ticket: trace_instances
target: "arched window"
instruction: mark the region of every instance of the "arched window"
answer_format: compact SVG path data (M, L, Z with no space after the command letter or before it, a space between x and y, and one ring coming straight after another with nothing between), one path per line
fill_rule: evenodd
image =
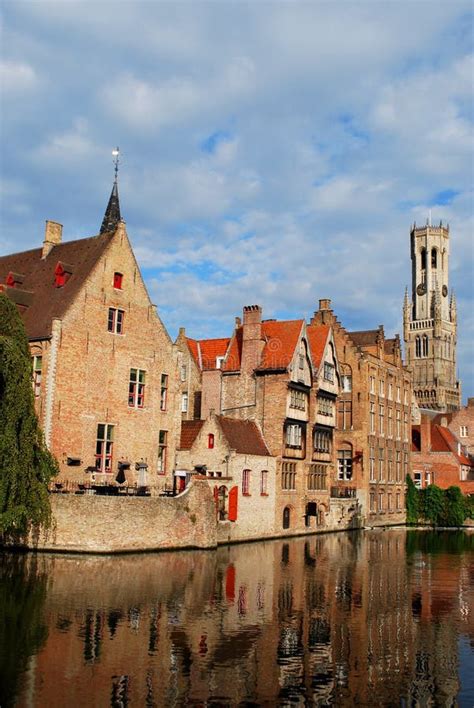
M420 336L416 336L415 339L415 356L416 358L420 358L421 356L421 341Z
M438 268L437 267L437 250L438 249L434 248L431 251L431 267L434 269Z
M283 513L283 520L282 524L284 529L286 529L290 528L290 506L289 508L288 506L284 508Z
M429 356L428 355L428 337L427 335L423 335L422 342L423 347L422 348L422 353L423 357Z
M426 250L424 247L421 251L421 269L424 270L426 269Z
M214 434L210 433L208 435L208 449L213 449L214 447Z
M217 505L218 519L222 521L227 520L227 507L228 491L226 486L223 485L218 488L217 493Z

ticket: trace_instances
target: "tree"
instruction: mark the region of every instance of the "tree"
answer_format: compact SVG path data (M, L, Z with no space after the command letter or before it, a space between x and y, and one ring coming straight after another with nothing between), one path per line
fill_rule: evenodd
M57 462L45 446L34 407L34 399L31 380L32 372L28 341L24 327L16 307L4 294L0 292L0 534L17 538L24 536L32 527L49 526L51 519L51 511L48 493L49 480L58 472Z
M430 485L421 491L421 515L434 526L444 525L445 521L445 508L446 508L444 491L435 485Z
M452 486L445 490L445 524L448 526L462 526L467 515L466 511L467 511L464 497L459 487L455 486Z

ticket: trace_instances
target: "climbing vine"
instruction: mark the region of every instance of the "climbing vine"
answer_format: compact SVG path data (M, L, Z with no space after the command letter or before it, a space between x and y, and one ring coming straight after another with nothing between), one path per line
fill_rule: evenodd
M455 527L462 526L467 518L474 518L474 503L472 498L463 495L459 487L452 486L444 490L435 485L430 485L424 489L417 489L409 475L406 481L407 485L406 498L407 524L428 523L434 526L444 526Z
M20 537L33 527L48 526L51 520L51 511L47 488L51 477L58 472L57 462L46 448L34 408L34 399L31 380L32 376L31 360L26 332L16 307L4 294L0 293L0 532L3 536Z

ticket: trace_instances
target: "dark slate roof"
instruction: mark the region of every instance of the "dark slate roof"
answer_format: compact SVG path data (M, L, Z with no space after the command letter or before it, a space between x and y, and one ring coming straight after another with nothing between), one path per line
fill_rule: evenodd
M115 231L121 219L120 207L117 182L115 179L113 186L107 207L105 212L100 231L100 235L107 232Z
M189 450L194 443L204 423L204 420L190 420L188 421L182 421L181 430L180 449L185 450Z
M379 330L367 330L365 331L358 331L348 332L350 337L356 346L372 346L376 344L379 333Z
M84 282L105 251L113 237L114 233L104 233L98 236L62 243L54 246L46 258L42 260L42 248L0 257L0 285L5 284L9 272L20 273L24 277L20 287L3 286L4 292L19 306L29 339L41 339L50 336L52 319L62 318L77 295ZM55 278L54 272L58 263L68 264L68 268L72 271L65 285L59 288L54 286Z
M216 417L229 444L230 448L234 450L238 453L265 456L271 455L267 447L261 432L254 421L234 419L222 416L216 416Z

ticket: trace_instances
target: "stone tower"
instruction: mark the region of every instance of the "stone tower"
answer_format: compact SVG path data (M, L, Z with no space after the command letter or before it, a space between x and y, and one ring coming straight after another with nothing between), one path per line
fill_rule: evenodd
M406 290L403 308L404 336L407 365L411 367L413 374L413 390L420 407L446 412L458 409L461 403L461 393L460 384L456 376L456 346L457 336L456 303L453 291L448 297L449 245L450 237L449 226L432 226L430 219L424 227L418 227L414 224L411 231L412 288L411 301Z

